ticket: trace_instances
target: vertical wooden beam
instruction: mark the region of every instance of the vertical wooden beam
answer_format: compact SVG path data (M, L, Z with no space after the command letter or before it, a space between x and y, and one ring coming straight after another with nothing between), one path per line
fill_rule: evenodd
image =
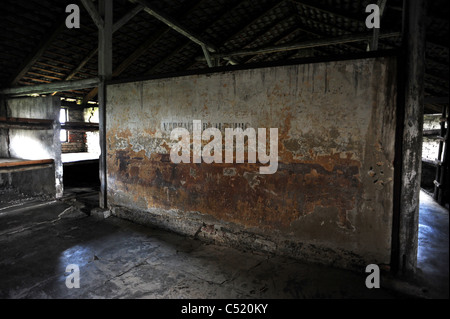
M448 106L443 104L442 109L441 126L440 131L440 135L442 139L439 141L438 158L437 157L438 163L436 170L435 184L434 193L433 197L440 205L445 206L445 196L448 186L446 179L448 172L448 131L449 119L447 110Z
M9 144L9 129L7 128L4 129L0 128L0 157L4 157L8 158L10 157ZM5 97L2 95L0 95L0 117L8 117L7 107L6 104Z
M206 60L208 65L208 67L212 68L214 65L212 60L210 56L210 54L206 46L204 45L201 46Z
M103 27L99 29L99 47L98 51L99 55L99 66L98 64L100 83L98 89L99 115L99 124L100 146L101 152L99 164L100 192L99 204L101 208L107 208L107 185L106 140L106 118L107 96L107 88L106 81L112 77L112 41L113 19L113 1L109 0L99 0L99 14L104 22Z
M369 44L369 49L370 51L374 51L378 50L378 46L380 30L381 29L375 28L373 30L373 35L372 40ZM385 9L387 0L378 0L378 2L377 4L380 10L379 15L380 13L380 20L381 20Z
M445 140L442 158L442 169L440 179L440 183L443 187L438 198L440 205L444 206L449 203L449 184L450 186L449 161L448 155L449 147L448 143L449 137L449 123L450 125L449 118L449 105L446 106L447 111L446 124L447 128L445 136Z
M403 126L403 138L401 152L401 166L400 197L395 200L400 201L398 216L398 238L393 238L393 241L398 241L398 254L393 255L392 265L404 275L412 275L416 272L417 260L419 203L421 172L422 144L424 101L425 47L425 35L426 29L425 22L426 0L409 0L404 2L404 27L403 46L405 54L404 77L404 104L403 123L396 124Z

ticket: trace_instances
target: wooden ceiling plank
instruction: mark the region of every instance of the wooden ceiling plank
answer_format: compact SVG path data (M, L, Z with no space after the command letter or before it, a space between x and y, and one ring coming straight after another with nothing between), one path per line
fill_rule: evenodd
M32 52L22 65L20 67L13 77L10 82L10 86L15 86L18 82L29 70L35 63L43 54L54 40L62 31L65 27L65 20L59 20L55 25L55 27L51 29L54 30L51 34L42 41L36 50Z

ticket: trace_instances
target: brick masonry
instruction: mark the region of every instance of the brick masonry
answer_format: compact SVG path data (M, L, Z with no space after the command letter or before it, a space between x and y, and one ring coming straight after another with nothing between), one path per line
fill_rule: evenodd
M87 152L86 136L86 132L78 132L68 131L68 142L62 144L62 153L70 153ZM82 109L68 109L68 120L71 122L84 122L84 115Z

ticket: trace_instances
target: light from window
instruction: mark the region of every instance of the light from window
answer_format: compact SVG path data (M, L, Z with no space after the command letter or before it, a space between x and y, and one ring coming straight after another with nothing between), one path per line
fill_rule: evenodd
M60 110L60 114L59 119L60 123L62 124L67 122L67 109L65 108L61 108ZM60 141L64 143L68 142L68 134L66 130L62 129L61 128L60 135Z

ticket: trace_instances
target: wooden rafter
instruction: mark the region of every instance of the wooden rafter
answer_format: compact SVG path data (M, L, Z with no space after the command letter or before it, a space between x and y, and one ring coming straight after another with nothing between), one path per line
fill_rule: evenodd
M159 67L163 65L168 61L169 61L175 56L186 49L191 43L190 39L189 41L185 41L181 44L167 56L162 60L160 61L155 65L154 65L143 74L145 75L150 75L154 73ZM216 23L225 17L225 15L231 12L241 4L240 1L231 8L228 8L221 13L217 18L215 18L213 23L203 29L208 29L210 28Z
M179 33L201 46L205 46L210 52L216 52L217 48L214 45L203 39L197 34L181 24L175 19L165 14L154 7L149 1L145 0L130 0L131 2L139 4L143 6L145 12L146 12Z
M256 49L245 49L228 53L212 54L212 58L218 58L239 56L254 55L271 53L285 51L297 50L316 47L349 43L356 42L366 41L370 39L372 35L370 34L353 34L351 35L347 35L336 37L321 39L306 41L298 43L268 47ZM378 38L395 37L400 36L400 32L392 32L394 33L380 34Z
M54 30L49 36L42 40L37 49L31 53L15 74L13 78L10 81L10 86L15 86L23 77L43 54L52 43L56 37L60 34L65 27L65 20L58 20L55 24L50 30Z
M150 47L156 43L165 36L171 31L171 27L162 27L151 36L126 58L122 62L112 73L112 77L117 77L121 74L132 64L147 51ZM98 92L98 88L94 88L84 97L82 105L86 105L90 101L96 97ZM186 12L182 15L187 15L195 9L204 0L200 0L192 7Z
M65 76L65 81L69 81L73 79L88 62L98 51L98 48L95 48L86 56L74 70L72 70L70 74L66 77ZM58 92L56 91L51 94L54 95Z
M94 4L91 0L81 0L85 8L88 12L94 22L99 29L104 27L104 21L103 19L100 15Z
M115 32L128 22L135 16L142 11L144 7L141 5L137 5L123 16L123 17L116 22L114 23L112 32L114 33Z
M143 54L156 42L166 35L170 30L169 28L165 28L160 33L153 36L149 38L142 44L119 65L114 71L112 75L113 77L117 77L123 72ZM82 103L85 104L95 98L98 92L98 88L94 88L87 94Z
M252 20L241 27L234 33L230 36L225 39L222 43L222 46L226 45L226 43L242 34L243 33L252 25L256 23L257 21L261 19L267 15L272 11L283 4L285 2L283 1L280 2L275 4L272 4L264 9L263 12L255 16Z

